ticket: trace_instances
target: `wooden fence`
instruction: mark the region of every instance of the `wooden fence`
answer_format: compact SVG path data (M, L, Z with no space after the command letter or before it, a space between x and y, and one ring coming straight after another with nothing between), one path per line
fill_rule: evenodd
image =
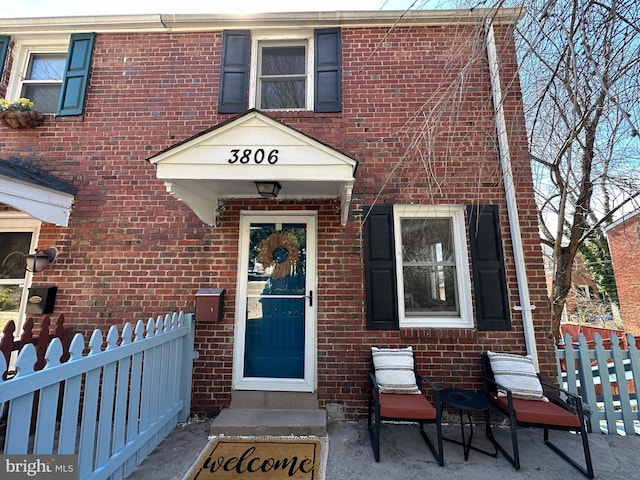
M82 334L75 334L69 348L70 359L65 363L60 362L63 351L60 339L54 337L45 353L46 365L39 371L34 370L37 357L35 345L27 343L17 356L15 376L0 382L0 403L6 413L0 433L1 454L55 454L78 455L78 477L84 479L121 479L127 476L179 422L186 421L190 412L191 380L194 340L193 315L180 312L147 321L138 321L134 328L126 322L120 335L116 326L110 328L105 339L99 329L94 330L87 345ZM7 368L4 356L0 355L0 372ZM32 416L36 416L35 429L31 428Z
M589 431L593 431L594 426L604 433L615 434L625 434L640 433L640 414L638 403L636 382L640 380L640 354L636 344L636 340L630 333L619 337L613 332L609 339L604 339L596 332L592 341L588 341L583 334L579 334L577 342L573 342L569 333L564 336L564 347L555 349L558 369L558 379L568 391L581 395L583 400L590 408L592 412L589 424Z
M34 320L30 317L24 323L19 339L15 340L15 333L16 327L13 320L8 321L3 330L3 334L0 340L0 350L5 359L7 370L0 373L5 380L14 375L13 371L18 352L27 344L32 343L36 350L37 359L34 365L34 370L41 370L45 365L45 354L49 344L54 338L59 338L63 349L63 353L60 359L61 364L65 362L69 359L69 348L73 335L73 329L65 326L65 319L64 314L60 314L57 319L53 334L50 333L51 320L49 316L45 316L41 321L39 327L36 327ZM35 328L38 333L33 333Z

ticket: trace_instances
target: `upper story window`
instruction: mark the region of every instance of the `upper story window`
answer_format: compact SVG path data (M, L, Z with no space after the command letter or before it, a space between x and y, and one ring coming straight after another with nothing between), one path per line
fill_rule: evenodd
M275 44L267 42L260 42L259 49L258 87L256 89L257 98L256 103L259 109L305 109L307 105L307 78L309 71L307 64L307 44Z
M56 113L58 106L63 76L65 67L66 53L34 53L30 54L25 76L22 85L20 96L28 98L34 102L34 109L43 113Z
M13 65L7 90L7 99L12 100L25 96L34 102L34 109L42 113L62 115L76 115L84 113L84 108L95 35L91 33L80 33L69 36L54 36L41 39L16 39L13 48ZM0 57L0 66L3 63Z
M342 110L341 71L341 38L340 29L298 30L295 34L274 32L253 34L248 31L225 31L223 37L220 85L218 109L219 113L244 113L249 107L264 110L305 110L319 112L338 112Z

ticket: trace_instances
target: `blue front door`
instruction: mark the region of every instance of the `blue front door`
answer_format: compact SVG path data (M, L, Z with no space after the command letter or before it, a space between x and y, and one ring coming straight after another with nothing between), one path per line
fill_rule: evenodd
M303 379L305 370L305 308L310 298L307 292L306 279L307 227L306 223L251 223L249 227L248 269L246 282L246 324L244 352L244 377L278 379Z

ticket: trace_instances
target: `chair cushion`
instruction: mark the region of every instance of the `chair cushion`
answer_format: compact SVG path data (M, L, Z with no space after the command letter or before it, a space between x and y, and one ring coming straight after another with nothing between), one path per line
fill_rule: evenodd
M419 420L435 420L437 412L435 408L427 398L422 395L403 395L384 393L379 394L380 402L380 413L382 417L410 420L412 419Z
M372 347L372 355L376 379L381 393L419 394L420 391L417 386L414 365L414 359L412 347L400 348L396 349Z
M515 417L517 421L527 423L553 425L565 427L571 427L580 428L580 420L578 416L572 412L563 408L556 404L551 402L543 402L535 400L530 400L518 398L513 398L513 402ZM489 397L491 402L505 413L508 414L508 398L499 396L493 392Z
M541 383L538 377L531 357L527 356L493 352L488 350L487 354L489 358L495 381L511 391L513 396L517 398L540 400L546 400Z

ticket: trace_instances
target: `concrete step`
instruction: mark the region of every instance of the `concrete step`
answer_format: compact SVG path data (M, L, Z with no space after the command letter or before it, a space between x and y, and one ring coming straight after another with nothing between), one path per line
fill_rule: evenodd
M327 432L327 418L325 409L275 409L226 408L211 422L210 435L247 436L325 436Z
M299 409L319 409L318 402L317 393L301 392L265 391L245 391L237 390L232 392L231 402L230 407L244 409L290 409L294 410Z

